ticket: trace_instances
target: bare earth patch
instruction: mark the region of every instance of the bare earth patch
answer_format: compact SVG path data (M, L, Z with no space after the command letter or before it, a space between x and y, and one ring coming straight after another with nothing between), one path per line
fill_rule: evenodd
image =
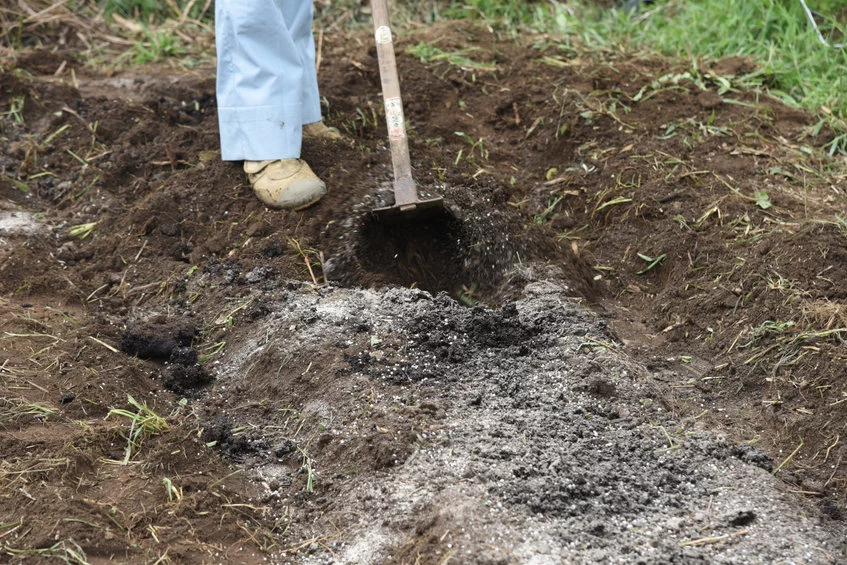
M0 181L0 553L6 561L93 563L837 563L843 555L845 358L847 276L844 159L820 153L828 137L811 116L739 86L752 65L740 58L698 65L623 54L589 54L561 48L544 36L518 40L481 28L451 23L405 33L398 46L415 176L423 189L444 195L458 219L394 229L369 223L368 211L384 201L390 175L376 63L368 33L324 36L320 77L328 123L346 134L343 143L305 143L304 155L330 187L324 202L302 213L267 210L252 196L238 164L219 162L213 68L184 71L157 65L106 77L82 65L72 46L19 53L2 63ZM421 42L468 54L476 61L422 60L404 50Z

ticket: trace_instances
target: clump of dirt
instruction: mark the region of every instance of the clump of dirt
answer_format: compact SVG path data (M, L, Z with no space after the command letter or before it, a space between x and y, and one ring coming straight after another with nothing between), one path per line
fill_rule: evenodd
M209 384L213 378L198 362L198 356L196 350L189 348L183 348L172 353L163 382L165 388L181 395L189 395L194 391Z
M74 44L20 53L2 66L0 178L0 317L4 355L0 370L0 553L8 557L119 559L127 561L238 562L525 562L536 560L631 562L734 562L767 558L829 564L842 559L833 534L843 516L842 441L845 313L843 163L819 150L833 136L809 115L742 86L751 63L743 59L697 63L577 51L548 37L513 39L486 28L450 23L400 34L398 48L415 178L425 191L443 194L455 218L399 228L368 224L369 211L384 203L391 172L382 125L379 77L368 33L324 36L321 79L327 121L347 136L340 142L305 141L304 156L330 188L323 202L303 212L267 210L253 197L239 164L219 161L213 68L180 71L155 65L106 76L79 64ZM465 68L446 59L422 60L404 51L420 41L470 53L484 66Z
M199 333L197 327L178 319L170 319L166 318L143 324L139 321L130 324L123 333L120 349L126 354L145 359L168 360L177 357L183 357L183 350L189 348Z
M190 323L180 319L156 319L145 323L136 321L129 325L123 333L120 348L122 352L136 357L167 363L162 380L165 388L181 395L188 395L212 382L212 375L200 364L197 350L191 346L199 335L199 329Z

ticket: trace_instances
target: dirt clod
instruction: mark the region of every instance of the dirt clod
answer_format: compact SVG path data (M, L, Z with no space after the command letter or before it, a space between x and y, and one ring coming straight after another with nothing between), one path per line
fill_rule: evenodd
M167 320L153 323L135 323L131 325L122 333L121 349L124 353L144 359L161 360L168 360L183 363L178 359L184 359L187 351L197 335L197 328L180 320Z

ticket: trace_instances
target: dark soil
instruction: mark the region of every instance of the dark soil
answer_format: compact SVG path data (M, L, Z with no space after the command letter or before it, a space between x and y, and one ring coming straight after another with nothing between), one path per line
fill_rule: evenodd
M403 227L373 223L368 212L386 201L391 171L381 117L380 83L369 33L323 36L320 78L327 123L345 132L345 142L305 141L304 156L330 188L322 203L302 212L271 211L253 197L239 164L219 161L213 68L184 71L156 64L109 76L85 67L72 45L21 51L0 64L0 324L0 554L6 560L66 558L83 551L88 562L258 563L271 561L438 563L455 562L766 562L837 562L829 531L840 535L844 513L847 329L847 208L844 157L828 157L821 149L832 134L814 129L815 117L734 85L755 67L747 60L701 61L696 74L685 61L564 50L548 37L515 38L453 22L410 32L397 44L414 171L422 192L443 194L452 215ZM494 70L462 68L443 60L423 62L402 50L421 41L446 51L465 49ZM167 419L168 430L139 434L116 409L143 413L129 398ZM714 496L742 483L753 485L747 505ZM815 551L766 544L798 533ZM70 228L90 223L90 235L73 237ZM810 516L799 531L794 516Z

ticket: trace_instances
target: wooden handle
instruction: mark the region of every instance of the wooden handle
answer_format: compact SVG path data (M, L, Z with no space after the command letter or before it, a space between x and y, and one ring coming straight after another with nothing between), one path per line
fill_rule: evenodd
M390 29L387 0L371 0L371 5L384 104L394 175L395 207L418 202L417 190L412 176L401 94L393 44L393 35Z

